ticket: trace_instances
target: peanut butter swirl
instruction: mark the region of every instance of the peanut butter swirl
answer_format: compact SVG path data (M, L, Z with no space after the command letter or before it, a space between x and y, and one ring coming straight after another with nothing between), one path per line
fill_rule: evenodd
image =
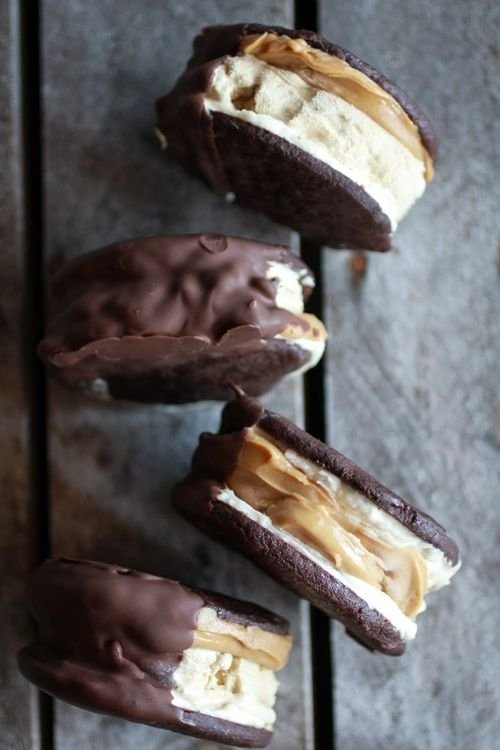
M341 571L356 577L387 593L408 617L414 617L420 609L427 589L427 572L426 565L419 550L412 547L397 548L378 538L375 529L370 534L364 524L362 530L355 511L348 503L340 491L334 494L315 482L286 458L282 447L260 428L252 427L247 431L237 465L226 482L236 495L270 518L272 522L321 553Z
M426 181L433 179L433 161L423 144L417 127L398 102L380 86L363 73L339 58L310 46L304 39L293 39L286 35L265 32L265 33L244 36L239 49L240 53L252 55L276 67L291 70L299 75L308 83L315 87L336 95L363 112L394 137L416 157L424 163Z
M222 653L228 653L239 658L243 658L275 671L283 668L287 663L292 643L292 636L288 634L279 634L264 630L256 626L246 626L219 618L214 610L205 606L198 615L197 624L194 634L193 647L209 649Z

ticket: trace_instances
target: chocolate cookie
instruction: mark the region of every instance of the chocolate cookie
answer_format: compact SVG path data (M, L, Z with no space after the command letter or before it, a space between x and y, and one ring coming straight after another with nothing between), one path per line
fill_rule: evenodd
M197 527L244 554L279 581L332 617L341 621L352 635L370 648L390 654L402 654L407 640L414 638L417 629L415 618L425 607L425 594L447 584L459 567L459 551L442 527L428 515L414 508L340 453L317 440L284 418L264 408L256 401L241 393L224 410L219 434L202 433L189 476L174 488L173 503L180 512Z
M286 664L291 646L288 621L256 605L129 569L101 563L60 558L46 561L32 576L27 593L28 608L38 623L38 641L18 652L19 665L24 676L42 690L82 708L206 739L243 747L265 747L271 739L275 719L274 704L278 683L274 673Z
M434 132L427 118L403 91L365 62L316 33L255 24L207 27L194 41L194 54L171 92L157 100L157 133L162 145L191 173L198 174L218 193L265 214L295 230L309 240L335 248L343 247L383 251L390 248L392 233L432 178L437 149Z
M310 369L323 354L326 332L320 320L304 312L304 302L315 286L311 270L286 247L215 234L141 238L120 242L76 258L57 272L52 285L53 302L45 337L37 350L56 378L67 385L105 389L115 398L162 403L182 403L203 400L227 400L231 392L226 383L235 382L253 395L263 394L289 373Z

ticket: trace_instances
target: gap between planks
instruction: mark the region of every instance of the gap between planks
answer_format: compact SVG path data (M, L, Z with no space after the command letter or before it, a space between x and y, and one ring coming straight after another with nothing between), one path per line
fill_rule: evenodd
M36 354L36 345L42 337L44 328L43 206L41 126L40 15L38 2L34 0L21 0L19 7L19 27L21 59L21 106L23 193L23 230L25 265L23 322L23 355L26 391L28 396L29 414L30 493L34 523L34 560L38 564L50 555L48 472L47 465L47 436L46 419L47 411L46 378L44 369ZM38 711L40 750L53 750L53 698L38 690Z
M331 634L331 621L326 615L314 607L309 606L309 617L311 636L312 681L313 691L314 741L316 750L335 750L334 710L334 658ZM326 407L325 368L323 357L316 367L306 373L304 381L305 430L323 442L326 438L326 424L325 411ZM316 287L309 304L309 311L320 319L324 319L323 289L321 256L322 248L301 238L300 243L301 256L313 272L316 280ZM295 0L295 28L318 31L318 8L319 0Z

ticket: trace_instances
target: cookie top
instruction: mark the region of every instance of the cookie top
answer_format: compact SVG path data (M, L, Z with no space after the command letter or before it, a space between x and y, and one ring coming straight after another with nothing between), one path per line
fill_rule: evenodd
M41 358L58 370L58 377L68 381L86 380L118 373L133 373L183 362L200 352L215 346L220 350L239 348L255 350L263 339L270 339L291 326L306 330L308 325L303 318L278 305L279 281L272 272L284 266L295 273L303 298L308 297L313 286L313 277L307 266L286 247L215 234L140 238L119 242L76 258L61 269L53 279L52 294L53 302L46 335L37 349Z

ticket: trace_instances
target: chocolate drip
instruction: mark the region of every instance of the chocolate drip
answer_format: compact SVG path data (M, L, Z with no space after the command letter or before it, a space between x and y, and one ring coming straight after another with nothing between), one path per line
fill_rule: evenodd
M183 651L192 646L198 611L203 607L203 598L178 583L125 568L98 563L61 558L46 561L32 576L27 592L28 609L38 623L39 634L37 642L21 651L19 657L21 672L42 689L79 706L147 723L157 724L182 721L182 711L171 705L174 672L181 660Z

